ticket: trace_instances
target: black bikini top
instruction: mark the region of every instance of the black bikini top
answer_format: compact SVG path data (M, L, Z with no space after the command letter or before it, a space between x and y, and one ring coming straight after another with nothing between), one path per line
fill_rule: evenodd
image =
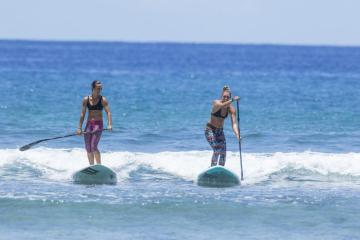
M100 96L98 101L95 105L91 105L89 101L90 96L88 96L87 104L87 108L90 110L98 110L102 111L103 109L102 100L102 96Z
M221 107L217 112L213 113L211 113L211 115L217 117L225 119L228 115L229 108L227 109L226 114L227 115L223 116L221 114Z

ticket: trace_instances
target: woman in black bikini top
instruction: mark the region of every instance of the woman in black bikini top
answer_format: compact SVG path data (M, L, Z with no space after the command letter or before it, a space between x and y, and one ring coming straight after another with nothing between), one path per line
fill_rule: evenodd
M100 152L98 148L98 144L100 140L103 129L103 109L105 110L107 118L108 130L112 131L112 121L110 109L109 104L106 98L101 95L102 88L102 84L99 80L94 80L91 85L92 94L84 98L82 102L82 106L80 115L79 126L77 130L77 134L81 134L83 132L82 127L87 109L88 111L88 115L85 128L85 132L91 132L93 133L84 134L85 148L86 148L89 164L92 165L96 162L97 164L101 164L101 156Z
M224 166L226 159L226 143L225 136L223 130L224 121L227 117L230 112L231 118L232 126L235 136L240 140L240 135L238 131L236 119L236 112L235 108L231 104L232 102L239 100L238 95L231 99L231 92L229 86L224 86L222 92L220 100L214 100L210 119L206 126L205 133L206 138L213 150L213 154L211 162L211 166L215 166L218 164Z

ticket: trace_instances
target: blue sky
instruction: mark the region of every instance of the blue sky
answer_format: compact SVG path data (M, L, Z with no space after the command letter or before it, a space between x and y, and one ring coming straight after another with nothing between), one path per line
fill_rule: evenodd
M119 41L155 41L188 42L252 43L291 44L335 45L355 45L360 46L360 1L356 0L212 0L60 0L56 1L48 0L0 0L0 39L31 39L54 40L96 40Z

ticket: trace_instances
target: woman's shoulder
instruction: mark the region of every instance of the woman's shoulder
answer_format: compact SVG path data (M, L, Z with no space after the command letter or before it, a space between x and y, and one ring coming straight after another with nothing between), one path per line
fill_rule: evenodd
M213 105L217 105L221 103L221 101L217 99L216 99L212 101Z
M108 102L107 98L105 96L101 96L101 102L107 104Z

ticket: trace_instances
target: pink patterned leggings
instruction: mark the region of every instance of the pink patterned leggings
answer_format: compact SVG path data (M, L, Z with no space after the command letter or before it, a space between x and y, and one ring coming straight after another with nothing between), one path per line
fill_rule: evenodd
M98 151L98 148L97 147L100 140L103 128L103 121L101 120L91 120L89 121L88 121L85 128L85 132L89 132L84 134L85 146L87 152L89 153L93 152ZM93 133L89 133L91 132L95 132Z

